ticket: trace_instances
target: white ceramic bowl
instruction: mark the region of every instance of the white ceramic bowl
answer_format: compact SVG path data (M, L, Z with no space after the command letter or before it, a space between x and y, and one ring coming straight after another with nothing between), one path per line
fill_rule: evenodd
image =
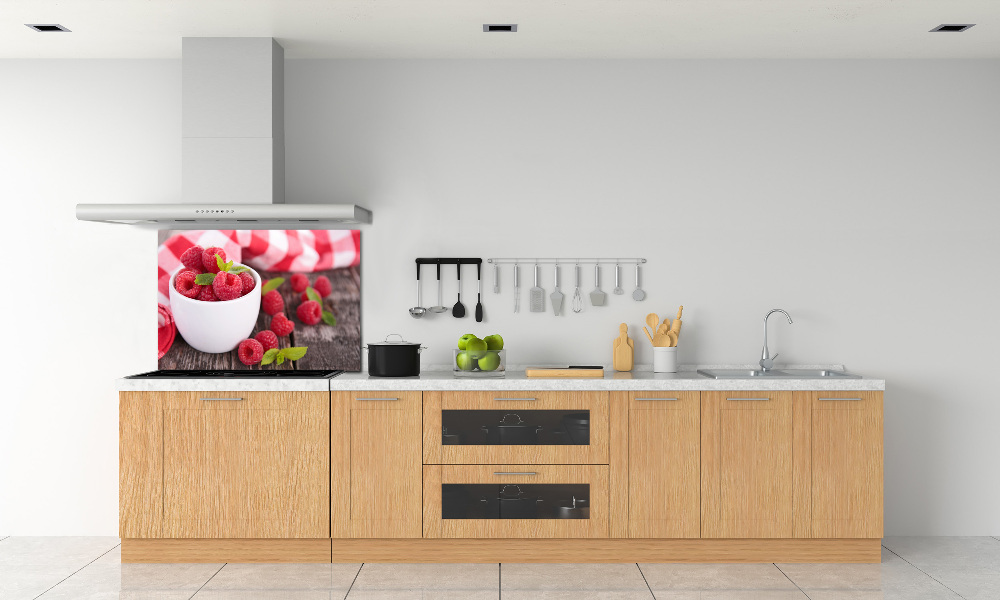
M177 330L188 344L197 350L207 353L222 353L234 350L241 341L248 338L256 323L259 314L261 301L260 289L261 281L257 272L249 268L249 272L256 282L254 290L244 296L227 301L206 302L188 298L177 292L174 286L174 278L185 267L181 266L169 278L169 296L171 308Z

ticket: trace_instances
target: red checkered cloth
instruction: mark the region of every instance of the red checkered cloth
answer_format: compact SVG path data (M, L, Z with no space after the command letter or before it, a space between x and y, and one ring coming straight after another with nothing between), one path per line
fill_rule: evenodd
M247 265L258 271L286 271L306 273L337 268L343 268L360 265L360 232L356 230L189 230L170 236L158 249L158 303L169 308L168 286L170 275L181 267L180 256L194 244L206 248L214 246L223 248L228 260Z

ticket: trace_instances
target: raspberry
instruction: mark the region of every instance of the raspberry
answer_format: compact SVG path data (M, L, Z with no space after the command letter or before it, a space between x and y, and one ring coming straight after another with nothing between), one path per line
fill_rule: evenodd
M300 296L300 300L303 302L309 301L308 293L305 291L303 291Z
M202 286L195 284L196 273L189 269L184 269L175 277L174 282L175 290L184 296L193 299L198 297L201 291Z
M272 315L283 312L284 308L284 302L279 292L272 290L262 296L262 308L266 314L274 316Z
M314 325L320 322L322 315L322 309L319 303L312 301L305 301L297 307L296 314L300 321L307 325Z
M194 245L187 250L181 255L180 259L183 264L190 269L200 272L204 269L202 258L205 249L198 245Z
M201 288L199 295L196 299L202 301L210 302L214 302L218 300L213 290L213 286L206 285L204 286L200 286Z
M219 272L215 277L212 285L214 293L218 299L224 301L236 299L241 296L243 284L242 279L236 274L225 272Z
M260 362L264 353L264 349L260 342L254 339L246 339L241 341L238 347L238 355L241 362L248 366L256 364Z
M258 333L254 338L256 340L261 344L265 352L268 350L278 348L278 337L273 331L265 330Z
M308 279L305 275L300 273L296 273L291 276L290 281L291 287L294 292L303 292L309 285Z
M224 249L217 247L210 247L203 251L202 258L203 267L207 272L214 273L218 273L219 269L216 258L217 253L224 263L227 261Z
M293 322L285 317L284 313L278 313L271 319L270 330L278 336L284 337L289 335L294 330L294 322Z
M312 286L321 297L328 297L332 292L332 285L329 279L325 276L318 276Z
M239 274L242 284L242 291L240 295L245 295L254 289L256 284L252 275L248 272L244 271Z

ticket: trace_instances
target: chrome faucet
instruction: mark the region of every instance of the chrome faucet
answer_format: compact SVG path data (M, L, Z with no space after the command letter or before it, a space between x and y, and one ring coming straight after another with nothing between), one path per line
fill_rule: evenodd
M773 358L769 352L767 338L767 322L770 315L776 312L780 312L787 317L789 325L793 323L792 319L788 313L782 309L773 309L768 312L764 318L764 339L762 352L760 361L759 362L761 369L766 372L772 370L774 362L773 359L779 355L775 354Z

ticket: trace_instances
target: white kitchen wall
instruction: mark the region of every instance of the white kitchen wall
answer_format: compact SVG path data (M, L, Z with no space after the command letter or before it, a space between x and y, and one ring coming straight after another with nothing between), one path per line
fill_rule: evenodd
M686 305L680 360L687 363L753 363L760 353L761 318L770 307L786 308L796 324L772 320L769 339L781 362L845 364L854 371L886 379L886 529L888 534L999 535L999 408L993 383L1000 316L996 310L1000 175L1000 61L289 61L286 70L287 197L294 202L353 201L375 210L375 223L363 231L363 337L369 342L397 332L428 347L423 364L447 362L455 339L465 332L503 334L513 363L607 363L619 322L631 325L639 364L652 359L639 327L646 312L671 313ZM0 164L0 185L14 260L2 297L8 343L2 352L8 377L0 423L0 534L114 534L117 523L117 411L113 378L154 367L152 235L135 229L73 222L75 202L163 201L179 197L179 63L169 61L0 61ZM562 317L513 311L509 268L498 296L484 271L485 324L441 316L414 321L405 310L415 303L413 257L438 255L501 256L645 256L646 302L610 295L608 306ZM15 272L42 263L46 277L24 282ZM446 272L446 305L455 302L454 274ZM474 281L466 281L464 303L475 306ZM426 305L437 299L431 279L424 287ZM593 289L593 274L584 269L582 291ZM613 270L604 269L604 290L613 288ZM545 267L543 286L551 292L552 267Z

